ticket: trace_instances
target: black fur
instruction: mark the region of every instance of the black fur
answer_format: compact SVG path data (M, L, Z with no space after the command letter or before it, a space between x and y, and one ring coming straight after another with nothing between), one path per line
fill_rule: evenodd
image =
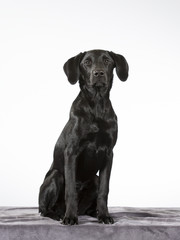
M109 93L112 86L113 76L113 69L116 68L117 75L124 82L128 76L128 64L123 56L115 53L102 50L93 50L87 52L81 53L67 61L64 66L64 70L70 83L74 84L79 80L80 87L81 91L73 103L70 112L70 117L59 138L55 146L54 153L54 160L50 169L46 175L39 194L39 210L42 215L58 220L62 219L62 223L72 225L78 223L78 215L86 214L92 216L96 216L99 222L107 224L114 222L108 212L107 203L109 188L109 184L113 155L113 148L117 139L117 118L112 107L109 97ZM96 175L99 170L99 176Z

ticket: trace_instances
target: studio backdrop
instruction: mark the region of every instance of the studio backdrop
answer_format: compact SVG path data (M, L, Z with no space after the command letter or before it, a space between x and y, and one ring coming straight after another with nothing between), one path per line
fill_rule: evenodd
M146 0L127 1L119 0L94 0L90 1L78 0L54 1L44 0L8 0L0 2L0 170L0 206L37 206L39 188L52 161L54 146L58 137L69 117L70 105L80 90L78 84L70 85L63 71L63 64L70 58L81 52L93 49L103 49L122 54L128 61L130 70L127 82L123 83L115 75L110 98L118 118L118 138L114 153L114 158L110 184L109 206L150 207L180 207L180 176L179 172L180 154L180 42L180 0Z

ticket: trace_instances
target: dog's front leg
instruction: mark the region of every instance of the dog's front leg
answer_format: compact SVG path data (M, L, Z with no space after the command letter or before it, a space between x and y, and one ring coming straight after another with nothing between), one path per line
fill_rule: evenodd
M77 209L77 201L76 182L76 160L77 156L75 152L75 147L70 146L66 148L65 153L65 172L65 193L66 211L65 216L63 220L63 224L67 225L69 224L71 225L78 224Z
M107 202L109 190L109 182L111 170L112 165L113 153L114 152L110 152L107 156L107 162L105 167L100 171L99 178L99 191L97 201L97 214L98 220L100 223L111 224L109 223L113 224L114 222L113 218L111 217L110 217L107 206Z

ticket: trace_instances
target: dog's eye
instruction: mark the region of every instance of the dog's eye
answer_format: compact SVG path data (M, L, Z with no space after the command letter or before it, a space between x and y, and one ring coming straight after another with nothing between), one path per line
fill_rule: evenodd
M91 65L92 61L91 63L91 60L88 59L84 61L84 64L88 66Z
M107 64L110 62L110 59L106 58L105 60L104 58L104 63Z

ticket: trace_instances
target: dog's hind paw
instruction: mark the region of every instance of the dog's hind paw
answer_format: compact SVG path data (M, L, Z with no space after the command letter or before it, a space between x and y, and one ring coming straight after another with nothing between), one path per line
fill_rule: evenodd
M53 212L48 212L46 213L40 213L40 216L45 217L47 217L57 221L60 221L60 216Z

